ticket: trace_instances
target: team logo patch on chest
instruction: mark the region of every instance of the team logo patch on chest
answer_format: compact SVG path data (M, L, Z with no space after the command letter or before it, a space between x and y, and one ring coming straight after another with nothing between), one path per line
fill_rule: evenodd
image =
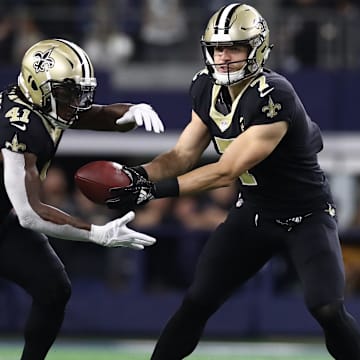
M262 108L262 112L267 114L265 115L270 118L274 118L278 113L278 111L280 111L282 107L280 103L274 103L274 102L271 97L270 95L268 105L263 106Z

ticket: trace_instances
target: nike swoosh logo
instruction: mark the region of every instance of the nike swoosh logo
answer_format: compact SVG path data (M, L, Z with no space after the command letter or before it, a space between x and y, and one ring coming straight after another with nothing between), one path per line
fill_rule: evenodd
M22 131L25 131L26 130L26 126L25 124L21 124L20 126L20 124L12 123L11 125L16 127Z
M271 88L264 92L261 92L260 94L261 99L262 98L269 94L273 89L274 91L274 87L271 87Z

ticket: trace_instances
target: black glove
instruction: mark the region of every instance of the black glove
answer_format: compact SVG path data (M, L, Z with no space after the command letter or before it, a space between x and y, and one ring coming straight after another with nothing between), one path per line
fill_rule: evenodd
M137 207L146 204L150 200L154 198L154 183L147 179L147 175L145 169L142 167L129 167L123 166L122 170L128 175L131 180L131 184L129 186L122 188L114 188L110 189L111 194L111 198L105 202L110 209L117 209L126 212L133 210Z

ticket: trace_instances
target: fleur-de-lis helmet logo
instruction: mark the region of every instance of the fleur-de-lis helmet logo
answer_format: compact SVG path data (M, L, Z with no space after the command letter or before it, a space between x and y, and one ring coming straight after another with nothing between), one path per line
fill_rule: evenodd
M51 54L54 48L51 48L43 52L39 51L34 54L35 61L33 65L34 68L36 73L43 72L55 66L55 61L51 56Z

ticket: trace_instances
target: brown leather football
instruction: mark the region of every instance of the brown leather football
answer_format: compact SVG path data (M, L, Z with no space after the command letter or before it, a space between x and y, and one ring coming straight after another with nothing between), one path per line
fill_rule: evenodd
M103 204L111 197L110 188L121 188L130 185L131 180L128 176L122 169L122 165L111 161L101 160L87 163L78 169L74 175L75 181L78 187L85 196L92 201L99 204Z

